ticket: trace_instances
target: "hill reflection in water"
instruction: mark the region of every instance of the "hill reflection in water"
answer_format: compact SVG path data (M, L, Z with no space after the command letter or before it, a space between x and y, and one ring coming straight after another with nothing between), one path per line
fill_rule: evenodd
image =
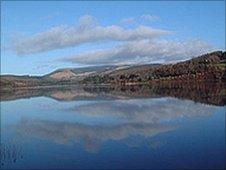
M76 86L72 87L24 90L19 90L9 93L3 93L1 100L2 110L1 135L3 144L7 145L14 141L14 145L22 147L23 153L23 159L19 159L15 163L11 163L1 156L10 168L32 167L41 168L54 168L58 167L75 168L90 168L99 162L98 168L109 168L108 161L113 168L118 168L122 165L130 169L132 165L145 169L145 165L151 167L158 167L164 165L162 168L176 168L169 159L172 155L179 161L183 163L178 167L184 167L190 164L191 160L195 162L194 167L222 167L222 158L225 153L223 146L224 132L223 128L225 123L218 120L224 120L222 109L224 105L224 90L221 83L198 84L175 85L163 84L148 86ZM211 160L205 161L213 154L215 154L215 160ZM167 157L159 156L162 152ZM205 153L205 159L201 159ZM41 166L39 161L43 161ZM6 168L4 163L2 168ZM191 151L198 153L189 153ZM139 164L145 161L145 164Z
M1 101L14 100L24 98L38 97L43 96L52 98L56 100L62 101L85 100L94 100L102 98L107 99L117 99L140 98L147 98L170 97L174 97L182 99L187 99L192 100L196 102L217 105L221 106L225 105L225 93L226 91L224 82L201 82L173 83L162 82L157 84L145 85L138 85L124 86L120 85L102 86L74 86L52 87L45 88L25 89L16 89L10 92L6 91L1 91Z

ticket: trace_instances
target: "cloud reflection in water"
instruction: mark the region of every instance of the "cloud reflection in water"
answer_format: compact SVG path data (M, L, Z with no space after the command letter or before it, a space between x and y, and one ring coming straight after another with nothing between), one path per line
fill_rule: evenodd
M210 115L219 107L197 103L187 100L181 100L173 98L161 98L157 99L138 99L124 100L98 101L94 103L83 104L75 107L68 108L64 108L64 111L75 113L75 122L47 120L34 119L30 118L23 119L17 124L14 127L17 132L22 135L26 135L52 141L56 143L65 144L72 142L77 142L84 143L86 150L90 152L97 152L103 143L110 140L117 141L121 141L132 137L133 136L140 136L139 140L145 140L156 135L173 130L179 126L171 123L169 123L182 118L191 118ZM102 123L101 121L97 124L82 123L76 120L76 114L86 117L102 119L108 117L109 123ZM117 123L111 123L112 119L116 120ZM143 143L138 141L137 141L139 143Z

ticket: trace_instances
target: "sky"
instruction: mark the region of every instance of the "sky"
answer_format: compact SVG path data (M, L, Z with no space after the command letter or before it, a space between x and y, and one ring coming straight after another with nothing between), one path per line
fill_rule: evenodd
M216 50L225 50L225 8L224 1L174 1L171 2L157 1L82 1L36 1L1 1L1 74L34 75L42 75L53 71L60 68L71 68L98 65L112 65L135 64L160 63L166 64L186 60L198 55Z

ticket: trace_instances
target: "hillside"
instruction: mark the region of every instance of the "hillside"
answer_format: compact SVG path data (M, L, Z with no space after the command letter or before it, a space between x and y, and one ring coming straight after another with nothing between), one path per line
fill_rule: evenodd
M62 85L77 84L86 77L88 76L100 74L98 73L102 72L106 72L106 71L110 72L110 71L118 68L118 66L94 66L94 67L74 68L59 69L43 76L27 76L29 75L24 76L6 75L2 75L0 80L1 90L9 90L17 88L30 88L44 86Z
M156 64L136 65L130 66L126 65L120 66L97 66L81 68L72 68L60 69L48 74L41 76L25 76L3 75L0 78L1 91L4 90L10 90L18 88L36 88L50 86L75 85L73 84L124 84L122 85L131 84L144 84L155 83L161 81L173 81L177 82L196 81L223 81L226 77L225 69L226 63L226 53L221 51L218 51L207 54L185 61L174 64L168 64L164 65Z
M97 66L78 68L71 68L59 69L48 74L41 76L31 76L25 75L27 76L6 75L1 75L0 80L1 90L10 90L18 88L36 88L50 86L72 85L81 83L84 79L91 76L104 75L108 74L117 70L119 70L131 67L139 67L137 66L130 66L126 65L114 66L107 65L105 66ZM153 65L149 65L150 68Z
M118 70L114 71L109 74L99 75L95 76L91 76L84 79L83 83L100 84L100 83L109 84L122 84L145 83L150 83L158 81L188 81L192 80L201 81L210 81L208 80L220 81L226 78L225 67L226 69L226 53L221 51L218 51L210 53L192 59L174 64L158 65L154 67L149 67L148 65L144 66L136 67L132 67L125 69Z

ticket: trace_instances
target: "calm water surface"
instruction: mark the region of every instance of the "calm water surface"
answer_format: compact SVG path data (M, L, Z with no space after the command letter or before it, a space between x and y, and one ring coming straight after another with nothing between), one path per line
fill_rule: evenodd
M100 92L92 93L85 93L81 98L81 94L64 91L56 91L50 95L45 96L45 94L30 98L19 98L15 100L1 101L1 168L6 169L21 169L25 168L30 169L34 168L39 169L55 168L102 169L146 169L182 169L184 168L225 169L225 107L212 104L195 102L189 99L180 99L168 96L142 97L137 98L118 95L116 97L100 95Z

